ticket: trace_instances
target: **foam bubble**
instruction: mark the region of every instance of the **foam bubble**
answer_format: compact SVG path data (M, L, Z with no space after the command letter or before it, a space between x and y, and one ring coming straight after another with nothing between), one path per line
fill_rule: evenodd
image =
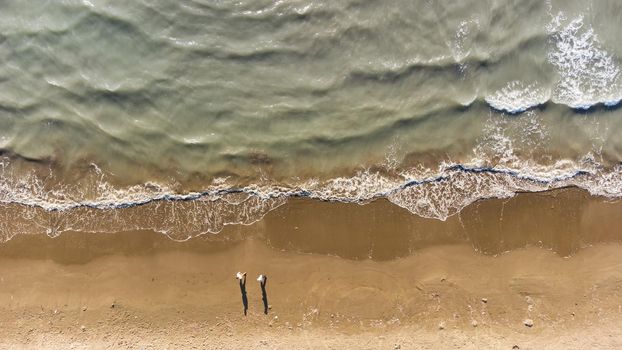
M316 189L300 188L253 188L229 189L230 193L218 191L212 192L207 191L199 195L173 195L161 196L139 204L132 202L119 202L113 207L107 202L103 206L90 204L74 205L61 210L33 206L2 200L2 232L6 233L5 240L18 233L42 233L55 236L65 231L110 232L133 230L152 230L163 233L176 240L184 240L200 234L220 232L227 224L251 224L259 220L270 211L282 205L292 196L307 197L320 200L348 202L362 204L374 199L384 197L417 215L443 220L457 213L466 206L482 198L505 198L513 196L517 191L540 191L573 185L589 189L592 194L611 196L622 196L619 188L621 173L619 169L612 173L598 174L572 168L560 163L559 169L542 169L480 168L456 164L443 170L435 177L398 182L397 180L377 173L363 172L350 178L334 179L320 185Z
M519 80L511 81L504 87L488 95L484 99L492 108L512 114L521 113L550 101L568 106L575 109L586 110L596 105L603 105L609 107L617 106L622 100L622 92L620 86L620 70L612 54L608 52L593 28L587 24L582 14L570 20L563 12L551 15L551 19L546 28L549 35L549 49L547 53L548 62L553 65L559 75L552 92L536 83L526 83Z
M524 82L516 80L509 83L504 87L485 97L485 101L494 109L507 112L512 114L524 112L529 109L545 103L550 99L550 91L541 87L536 83L526 84Z
M459 26L456 31L451 43L449 44L454 60L459 63L459 68L461 73L465 73L467 71L468 67L467 63L463 62L469 55L473 44L474 36L472 34L480 29L480 24L477 18L473 17L472 19L461 21Z
M620 71L612 55L607 51L593 28L585 23L583 15L578 16L570 21L566 16L561 12L553 16L547 28L550 39L550 49L548 53L548 60L557 70L559 79L553 92L553 102L564 104L577 109L587 109L597 104L620 101L622 97L620 92L619 79Z

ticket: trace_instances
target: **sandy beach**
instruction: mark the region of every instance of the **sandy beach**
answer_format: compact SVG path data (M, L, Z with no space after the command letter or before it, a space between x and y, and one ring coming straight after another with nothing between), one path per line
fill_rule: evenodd
M218 235L203 236L181 243L154 232L129 232L105 234L66 233L54 239L41 235L21 235L0 246L0 348L56 348L159 349L164 348L253 349L328 349L351 348L384 349L544 349L620 348L622 342L622 246L615 234L622 223L606 212L620 213L620 205L588 196L579 190L564 190L547 193L519 195L511 200L480 201L446 222L418 218L382 200L365 206L296 200L268 214L261 222L248 226L233 226ZM243 316L240 290L234 274L239 271L247 272L248 316ZM268 315L264 314L260 287L255 277L267 274ZM513 230L514 225L530 226L526 231ZM573 203L573 208L554 204ZM492 226L501 207L503 213Z

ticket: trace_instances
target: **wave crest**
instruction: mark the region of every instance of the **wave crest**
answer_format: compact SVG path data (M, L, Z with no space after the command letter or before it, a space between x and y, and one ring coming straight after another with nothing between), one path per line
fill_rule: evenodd
M256 222L268 213L286 203L289 198L302 197L317 200L363 204L383 197L416 215L434 219L445 220L475 201L487 198L508 198L519 192L535 192L573 186L585 189L594 195L616 198L622 197L622 165L606 170L591 165L583 166L574 162L567 161L548 166L503 167L499 165L491 167L474 164L443 164L437 172L389 173L362 171L354 176L337 178L326 181L310 180L299 184L234 186L224 179L218 179L204 191L178 194L165 187L152 184L129 187L124 189L114 188L101 177L93 184L100 192L87 195L81 201L76 193L44 192L45 184L31 176L30 183L23 176L17 181L6 174L7 165L3 165L4 172L0 186L0 241L6 241L18 234L46 234L53 237L67 231L98 232L115 232L133 230L151 230L165 234L174 240L185 240L202 234L220 232L225 226L237 224L248 225Z

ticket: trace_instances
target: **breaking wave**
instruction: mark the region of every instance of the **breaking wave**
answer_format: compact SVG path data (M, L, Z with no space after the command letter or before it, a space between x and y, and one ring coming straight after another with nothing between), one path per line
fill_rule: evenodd
M535 81L529 83L519 80L511 81L504 87L486 96L485 101L494 109L511 113L520 113L532 108L551 102L572 108L585 110L600 105L608 107L617 106L622 100L622 94L620 86L620 70L613 55L609 53L592 27L585 23L583 14L571 19L562 12L554 14L550 13L551 21L546 27L548 38L547 61L555 68L558 78L553 82L552 87L545 87Z
M582 164L569 161L560 161L551 166L525 166L518 168L477 164L442 164L437 172L425 171L392 173L366 170L350 177L340 177L326 181L310 180L297 184L261 184L238 187L229 184L226 178L217 179L203 191L178 194L165 186L150 184L119 189L114 188L102 177L89 188L90 200L70 196L71 189L65 188L65 192L46 190L44 183L31 177L14 177L5 170L0 185L0 222L1 240L5 241L18 234L46 234L53 237L67 231L98 232L115 232L133 230L152 230L165 234L174 240L184 240L206 233L217 233L226 226L237 224L248 225L258 221L269 212L286 203L289 198L300 197L316 200L363 204L377 199L384 198L416 215L432 219L445 220L473 202L488 198L509 198L520 192L536 192L572 186L587 190L593 195L614 198L622 197L622 166L616 166L607 170L587 161ZM97 167L95 173L101 174Z

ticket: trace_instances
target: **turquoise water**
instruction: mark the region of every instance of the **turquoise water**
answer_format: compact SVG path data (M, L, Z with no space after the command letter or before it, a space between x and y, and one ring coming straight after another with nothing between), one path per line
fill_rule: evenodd
M622 130L619 23L622 7L619 1L203 1L14 1L0 3L0 147L3 152L0 199L8 209L3 214L8 222L13 217L45 217L39 225L49 235L69 229L104 231L128 228L127 208L161 201L165 207L179 205L197 226L178 228L181 222L166 212L156 214L160 221L129 226L163 231L180 230L192 235L218 231L223 224L250 223L293 196L362 203L382 196L420 216L445 219L479 198L512 196L516 191L538 191L565 186L579 186L595 194L616 198L621 195L619 162L622 157ZM75 218L60 224L49 223L50 210L72 218L81 208L116 211L115 218L80 227ZM35 229L6 226L5 236ZM227 219L206 219L226 207Z

